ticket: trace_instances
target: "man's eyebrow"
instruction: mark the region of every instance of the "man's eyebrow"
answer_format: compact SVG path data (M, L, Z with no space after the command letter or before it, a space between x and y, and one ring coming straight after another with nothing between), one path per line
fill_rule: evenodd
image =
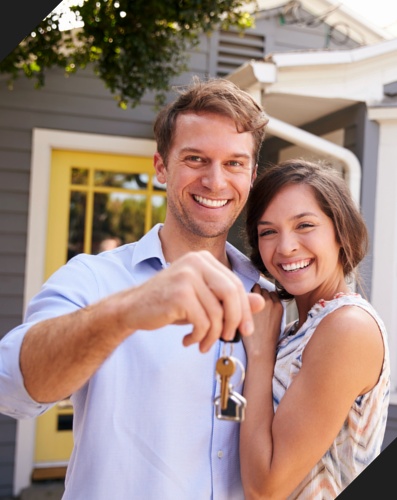
M203 152L202 150L192 147L184 147L179 151L182 153L198 153L202 154Z
M192 147L186 146L180 149L180 153L191 153L202 154L206 155L204 151L195 147ZM230 158L244 158L251 159L252 155L248 153L242 152L234 152L229 155Z

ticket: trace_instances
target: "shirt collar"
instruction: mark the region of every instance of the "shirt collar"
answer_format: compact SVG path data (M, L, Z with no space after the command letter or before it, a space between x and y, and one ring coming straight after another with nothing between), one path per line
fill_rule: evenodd
M137 242L132 259L132 265L133 267L146 260L154 258L158 259L161 263L163 268L167 266L162 249L159 236L159 232L163 224L157 224ZM231 265L234 272L247 279L254 282L258 282L260 274L247 257L230 243L226 241L226 252Z
M164 257L159 236L159 231L164 224L158 223L137 242L133 253L132 260L132 266L134 267L142 262L146 260L155 258L159 260L164 268L167 264Z
M260 275L259 271L254 267L249 258L240 251L230 243L226 241L226 252L230 263L234 272L247 279L254 282L254 283L258 282Z

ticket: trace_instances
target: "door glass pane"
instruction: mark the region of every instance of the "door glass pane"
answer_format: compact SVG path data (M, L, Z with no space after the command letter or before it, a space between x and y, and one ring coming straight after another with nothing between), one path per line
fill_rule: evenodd
M158 223L160 223L164 222L165 218L166 210L166 198L167 197L158 195L158 196L154 195L153 197L152 195L152 222L151 227L152 227Z
M87 185L88 181L88 169L80 168L72 168L71 173L71 184L78 185Z
M128 243L136 241L144 235L147 197L142 195L115 192L111 193L96 193L94 196L94 213L92 243L92 253L97 253L111 247L112 242L108 239L115 237L119 238L119 244Z
M131 189L147 189L147 182L141 182L141 174L116 172L100 170L95 170L94 177L94 185L97 187L111 187Z
M68 241L68 260L79 253L83 252L84 244L85 218L87 198L86 193L72 191L70 198L69 228Z
M71 168L72 183L82 186L86 185L85 191L72 191L70 198L70 208L68 250L68 259L77 254L86 251L94 254L113 248L122 244L136 241L142 237L146 231L159 222L164 222L166 209L165 187L157 184L153 176L150 183L150 178L148 174L117 172L102 170L93 170L93 183L89 182L89 170L82 168ZM148 199L151 205L147 207Z

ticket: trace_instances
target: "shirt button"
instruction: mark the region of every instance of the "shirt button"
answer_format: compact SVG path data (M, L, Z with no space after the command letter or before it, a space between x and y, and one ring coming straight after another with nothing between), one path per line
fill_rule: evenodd
M219 450L217 454L217 455L220 460L223 456L223 451L221 450Z

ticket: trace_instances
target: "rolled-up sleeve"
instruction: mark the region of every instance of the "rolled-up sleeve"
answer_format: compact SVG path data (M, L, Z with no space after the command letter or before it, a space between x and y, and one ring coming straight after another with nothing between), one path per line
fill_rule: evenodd
M20 350L23 339L26 332L32 325L27 323L14 329L5 336L0 343L0 412L11 417L19 419L35 417L41 414L51 407L53 404L42 404L33 400L25 388L19 362Z
M84 257L78 256L54 273L28 305L24 322L6 334L0 341L0 413L19 419L36 417L52 407L56 402L49 404L38 403L31 398L25 387L20 367L20 349L26 332L35 324L46 319L69 313L79 308L86 306L89 302L98 298L97 287L93 274L84 261Z

